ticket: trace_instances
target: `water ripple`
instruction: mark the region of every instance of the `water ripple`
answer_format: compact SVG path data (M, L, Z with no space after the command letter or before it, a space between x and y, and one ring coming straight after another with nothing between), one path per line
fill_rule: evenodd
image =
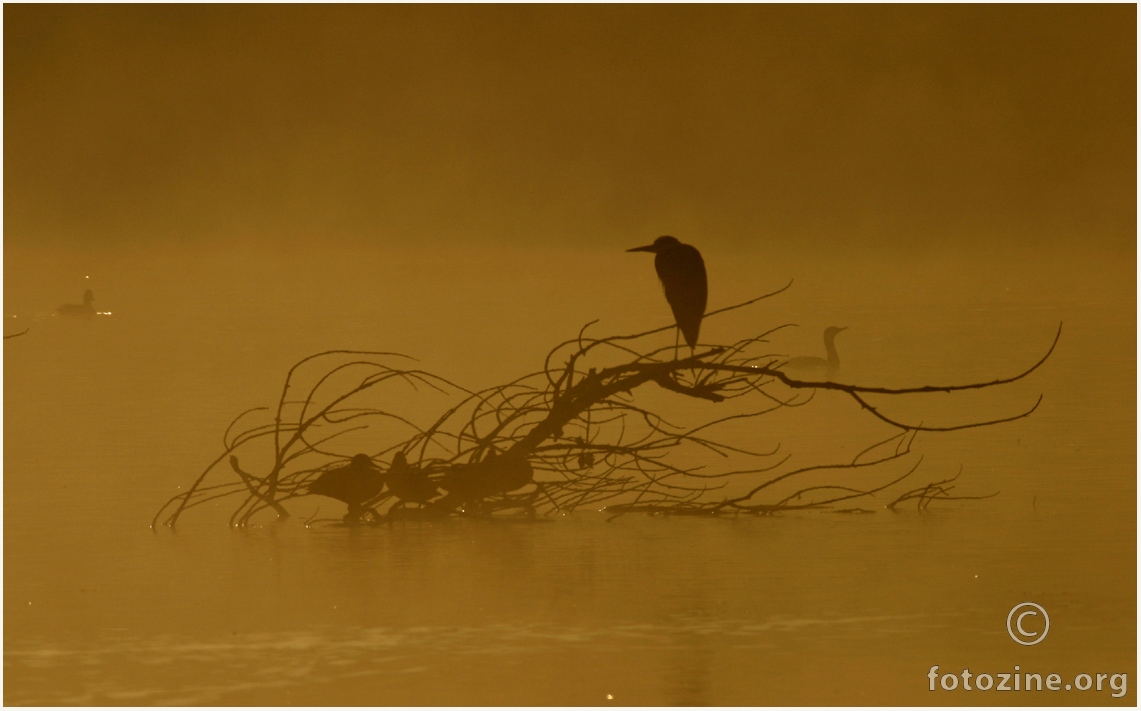
M5 688L6 704L92 705L109 703L203 705L237 693L318 682L325 683L366 676L391 677L424 674L441 655L483 655L524 662L536 654L547 652L632 652L683 647L685 637L700 636L731 648L772 647L811 628L813 636L847 637L896 627L900 631L941 624L936 618L900 615L820 619L776 618L765 622L676 618L667 624L631 623L595 628L541 624L497 624L475 627L357 628L317 629L272 633L251 633L205 640L166 635L145 638L122 637L71 647L46 642L8 645L3 656L7 680L23 679L23 683ZM40 676L68 681L46 685L36 680Z

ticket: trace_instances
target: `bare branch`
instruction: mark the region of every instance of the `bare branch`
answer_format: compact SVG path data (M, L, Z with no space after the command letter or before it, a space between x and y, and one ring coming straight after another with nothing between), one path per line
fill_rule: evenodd
M353 457L348 444L364 442L372 462L386 461L383 488L374 485L363 502L344 494L353 519L373 523L404 517L540 515L602 505L612 518L634 512L686 515L767 515L782 511L823 508L855 498L871 497L911 477L924 460L919 455L903 475L886 475L893 463L911 455L917 432L943 432L994 425L1030 416L1042 401L1016 415L945 426L911 424L887 415L868 396L896 399L917 394L994 388L1026 378L1050 358L1060 338L1061 326L1045 355L1016 376L982 382L897 388L794 379L780 370L785 357L767 351L770 338L792 324L778 326L728 345L703 345L678 359L674 349L642 340L674 327L662 327L630 335L588 337L593 321L548 352L543 369L493 387L473 391L424 370L388 364L409 357L386 351L329 350L301 359L288 370L276 407L253 407L239 414L223 432L223 452L183 491L168 499L151 522L174 526L184 510L227 497L240 499L229 520L240 528L265 511L288 517L286 503L309 495L310 483ZM777 444L762 452L717 433L812 403L819 389L846 393L874 418L899 431L846 457L829 456L825 447L794 455ZM921 512L934 501L986 498L956 493L953 477L896 495L888 509L913 500ZM426 424L407 414L408 391L415 397L445 397L442 413ZM706 401L720 413L692 423L681 418L707 408L663 412L661 397L681 403ZM707 319L722 316L780 293L792 283L775 292L705 314ZM241 461L269 462L261 473L249 472L237 464ZM234 478L218 481L219 464L228 458ZM399 387L401 395L394 400L389 383Z

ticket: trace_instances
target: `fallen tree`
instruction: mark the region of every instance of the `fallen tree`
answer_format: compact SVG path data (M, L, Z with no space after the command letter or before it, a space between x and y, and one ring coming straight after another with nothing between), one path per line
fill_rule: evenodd
M1048 351L1035 364L1012 376L983 382L892 388L793 378L781 369L787 358L767 352L772 336L788 324L725 346L698 346L687 358L676 358L676 347L647 348L650 337L674 326L623 336L589 337L591 324L550 351L542 369L495 387L474 392L428 371L409 366L411 359L398 353L336 350L311 355L290 368L275 408L254 408L240 414L224 432L224 451L182 492L165 502L151 524L174 526L186 511L211 501L234 500L229 525L244 527L262 512L285 519L296 499L322 494L349 504L348 524L378 523L411 516L551 515L591 507L616 515L633 512L684 515L768 514L796 509L867 510L839 506L903 488L923 462L913 449L917 435L996 425L1030 416L1041 401L1013 415L942 426L908 422L887 413L891 400L926 393L991 389L1026 378L1049 358L1061 335L1061 325ZM808 404L819 391L844 394L891 433L853 456L799 466L778 445L762 452L716 438L716 430ZM694 426L675 425L652 404L654 388L681 402L710 403L727 410ZM892 508L913 500L921 512L933 501L984 497L955 495L953 477L904 490L887 505ZM408 399L394 387L450 402L437 417L423 424L391 405ZM780 293L786 288L706 315L713 319ZM708 466L709 459L727 464L718 469Z

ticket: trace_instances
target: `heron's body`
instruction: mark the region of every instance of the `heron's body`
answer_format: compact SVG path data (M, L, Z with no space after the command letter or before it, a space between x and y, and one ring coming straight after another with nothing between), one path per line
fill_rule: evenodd
M94 300L93 293L89 288L84 294L83 304L66 304L59 307L56 312L58 316L69 317L87 317L94 316L96 311L92 304Z
M393 461L388 473L388 486L391 493L402 501L409 501L419 503L425 503L439 494L438 490L428 477L426 473L418 467L409 466L404 452L398 451L394 456Z
M651 245L631 249L626 251L646 251L655 253L655 267L678 328L692 350L697 345L701 323L706 309L708 291L706 270L702 256L697 249L670 236L661 236Z
M824 330L824 341L827 357L823 358L806 356L790 359L780 368L790 375L831 380L838 370L840 365L838 353L835 346L835 336L847 328L832 326Z
M308 486L308 493L327 496L348 504L350 516L361 513L361 508L364 503L380 494L385 484L385 474L376 468L367 454L359 454L354 456L349 464L325 472Z

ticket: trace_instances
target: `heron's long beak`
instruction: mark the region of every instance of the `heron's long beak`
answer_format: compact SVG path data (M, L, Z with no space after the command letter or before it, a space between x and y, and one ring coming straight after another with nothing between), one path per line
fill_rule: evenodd
M628 252L656 252L655 246L653 244L639 247L626 250Z

